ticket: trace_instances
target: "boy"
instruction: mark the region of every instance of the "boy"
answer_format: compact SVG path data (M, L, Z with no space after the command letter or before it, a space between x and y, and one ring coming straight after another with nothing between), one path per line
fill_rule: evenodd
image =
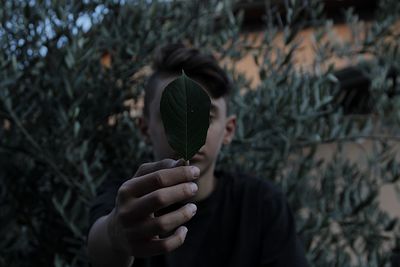
M154 72L149 79L145 89L145 99L144 116L140 122L140 127L145 137L153 146L155 162L141 165L133 178L119 183L106 185L91 209L91 227L88 240L89 257L93 266L208 266L307 266L302 248L297 239L293 217L283 195L268 182L239 174L215 171L216 160L222 145L228 145L234 136L236 121L235 115L228 115L227 99L231 89L231 82L212 56L202 54L197 50L177 44L164 46L155 57ZM206 143L190 161L190 166L185 166L185 162L179 159L168 144L159 112L159 105L162 92L166 85L181 74L182 70L191 78L200 84L211 97L210 126L208 132Z

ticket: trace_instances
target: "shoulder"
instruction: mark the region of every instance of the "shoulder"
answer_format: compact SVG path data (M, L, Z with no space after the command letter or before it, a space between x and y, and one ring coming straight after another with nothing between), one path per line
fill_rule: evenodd
M240 221L245 227L247 237L256 242L260 242L261 258L262 266L270 266L271 264L275 266L307 266L302 245L297 239L294 217L284 194L280 188L272 182L262 178L242 173L224 173L221 180L231 199L230 203L234 202L234 207L241 214ZM247 231L250 227L253 231ZM252 245L256 244L253 241Z

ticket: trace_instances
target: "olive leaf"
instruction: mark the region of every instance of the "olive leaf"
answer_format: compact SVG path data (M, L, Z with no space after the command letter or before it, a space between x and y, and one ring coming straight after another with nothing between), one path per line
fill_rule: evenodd
M211 101L208 95L200 85L188 77L183 72L182 75L167 85L162 95L160 103L160 111L168 142L178 155L178 156L187 160L191 159L205 143L209 126L209 118Z

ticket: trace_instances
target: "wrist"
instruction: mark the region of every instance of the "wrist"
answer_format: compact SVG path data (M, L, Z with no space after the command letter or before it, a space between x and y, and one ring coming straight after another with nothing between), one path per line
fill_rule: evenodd
M120 233L121 231L117 224L115 216L115 209L114 209L105 217L106 230L109 242L111 246L113 253L120 256L131 256L128 249L123 245L123 241L121 239L121 235Z
M110 216L106 215L97 220L91 228L89 233L88 242L88 252L90 261L93 267L98 267L119 266L123 266L127 267L132 265L134 258L125 253L123 253L115 249L115 244L118 244L118 242L111 243L111 237L108 232Z

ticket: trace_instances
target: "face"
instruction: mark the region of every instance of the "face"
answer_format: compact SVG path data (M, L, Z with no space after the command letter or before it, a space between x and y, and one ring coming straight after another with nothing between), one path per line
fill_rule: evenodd
M236 120L234 116L227 116L226 104L225 100L222 96L221 98L215 99L211 98L210 123L205 144L194 157L190 160L190 164L200 168L201 173L205 173L207 170L214 169L218 154L223 144L229 144L233 137L235 129ZM165 158L170 158L177 159L177 156L173 150L169 145L167 139L164 129L159 108L162 92L169 83L177 77L172 75L172 77L160 78L158 79L157 90L151 103L150 104L148 117L143 119L142 130L152 144L154 153L155 160L161 160Z

